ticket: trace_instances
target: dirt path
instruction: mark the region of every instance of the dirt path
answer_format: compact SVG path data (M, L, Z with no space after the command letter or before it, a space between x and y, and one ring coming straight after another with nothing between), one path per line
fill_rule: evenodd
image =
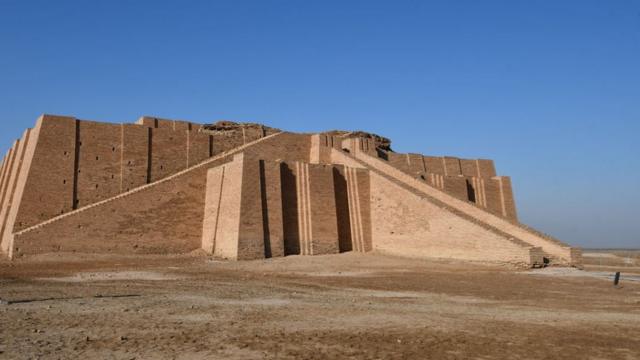
M215 261L199 256L138 258L78 257L44 257L25 262L0 262L0 298L6 301L0 307L0 359L67 359L80 358L129 359L329 359L342 358L365 359L545 359L569 358L594 359L640 359L640 283L629 281L616 288L605 278L556 274L533 276L509 269L453 262L411 260L377 255L344 254L335 256L299 257L237 263Z

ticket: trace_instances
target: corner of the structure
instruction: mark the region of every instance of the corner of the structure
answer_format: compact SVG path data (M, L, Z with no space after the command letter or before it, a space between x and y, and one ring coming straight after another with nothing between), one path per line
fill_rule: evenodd
M158 122L157 118L149 116L142 116L138 118L138 119L135 123L135 124L152 128L157 128L158 126Z
M2 188L2 208L0 211L0 249L11 259L14 257L15 237L14 233L21 204L26 184L31 168L36 146L38 142L40 130L48 115L42 115L38 119L34 128L29 128L25 130L20 140L16 144L16 154L8 177Z
M320 134L315 133L317 134L312 134L310 137L310 146L309 163L313 164L317 164L320 163L321 154L320 143Z
M545 261L544 252L542 248L537 246L535 247L531 247L529 250L529 254L530 260L529 267L532 268L544 267L545 265Z
M201 247L209 254L232 260L238 260L238 242L241 224L241 214L242 186L244 154L240 153L234 156L232 161L208 170L207 175L203 221L203 227Z
M345 138L347 139L342 139L340 146L339 146L341 150L346 152L353 153L355 148L354 142L355 144L355 139L351 138Z
M327 164L331 163L331 150L342 147L342 140L334 136L326 134L317 133L310 135L310 153L307 161L311 164Z
M233 160L232 161L236 163L243 163L245 159L245 152L239 152L233 156Z
M6 254L9 260L13 260L14 258L14 252L15 240L15 236L14 234L10 234L9 236L8 234L8 240L9 244L8 249L8 253Z
M43 114L38 117L38 118L36 122L36 127L46 122L65 120L68 121L73 120L73 121L77 120L75 117L62 115L48 114Z
M501 212L503 217L513 222L518 222L518 218L514 195L511 178L508 176L495 176L491 178L494 179L498 182Z
M571 247L570 250L570 265L579 269L583 269L584 268L583 261L582 249L578 247Z

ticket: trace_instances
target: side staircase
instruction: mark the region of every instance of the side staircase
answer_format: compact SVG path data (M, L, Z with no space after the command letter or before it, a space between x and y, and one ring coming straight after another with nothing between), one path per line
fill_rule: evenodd
M160 185L172 182L179 178L192 173L193 171L214 166L222 160L236 154L240 153L249 148L262 142L278 136L283 133L278 132L245 144L221 153L197 164L169 176L145 185L141 186L107 199L82 207L78 209L55 217L20 231L13 233L10 245L9 258L13 258L16 255L14 250L19 249L20 244L14 244L15 240L58 223L81 215L89 211L107 206L119 200L125 199L137 194L155 189Z
M551 265L575 266L579 268L582 264L582 254L579 248L572 247L550 236L517 222L513 222L484 210L471 203L460 200L405 173L382 160L376 158L361 150L361 145L355 144L349 154L336 149L332 149L334 157L346 157L352 160L362 167L393 181L408 190L419 194L426 200L436 204L457 215L502 235L508 239L525 243L531 246L541 248L545 263ZM361 139L350 139L357 142Z

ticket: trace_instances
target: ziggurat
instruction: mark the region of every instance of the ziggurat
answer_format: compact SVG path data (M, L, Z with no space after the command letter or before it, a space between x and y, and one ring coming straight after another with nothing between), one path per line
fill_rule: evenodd
M393 153L389 140L369 133L336 131L311 134L285 132L261 125L224 122L208 125L146 117L133 124L115 124L78 120L72 117L44 115L9 150L3 160L0 175L0 218L1 254L10 258L55 252L126 254L162 254L185 253L200 249L214 256L238 261L292 255L334 254L349 251L368 252L373 250L401 256L454 259L512 264L529 267L549 265L581 266L580 250L519 223L509 176L497 176L493 161Z

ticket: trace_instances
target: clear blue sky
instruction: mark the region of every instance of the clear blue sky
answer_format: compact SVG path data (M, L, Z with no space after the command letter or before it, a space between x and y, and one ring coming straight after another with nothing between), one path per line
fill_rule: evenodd
M539 1L294 1L56 1L0 0L0 143L4 149L43 113L65 114L87 119L130 123L143 114L205 122L221 119L254 121L289 130L365 129L392 138L395 151L496 159L499 173L512 176L521 220L573 244L592 247L640 247L640 144L640 1L621 0Z

